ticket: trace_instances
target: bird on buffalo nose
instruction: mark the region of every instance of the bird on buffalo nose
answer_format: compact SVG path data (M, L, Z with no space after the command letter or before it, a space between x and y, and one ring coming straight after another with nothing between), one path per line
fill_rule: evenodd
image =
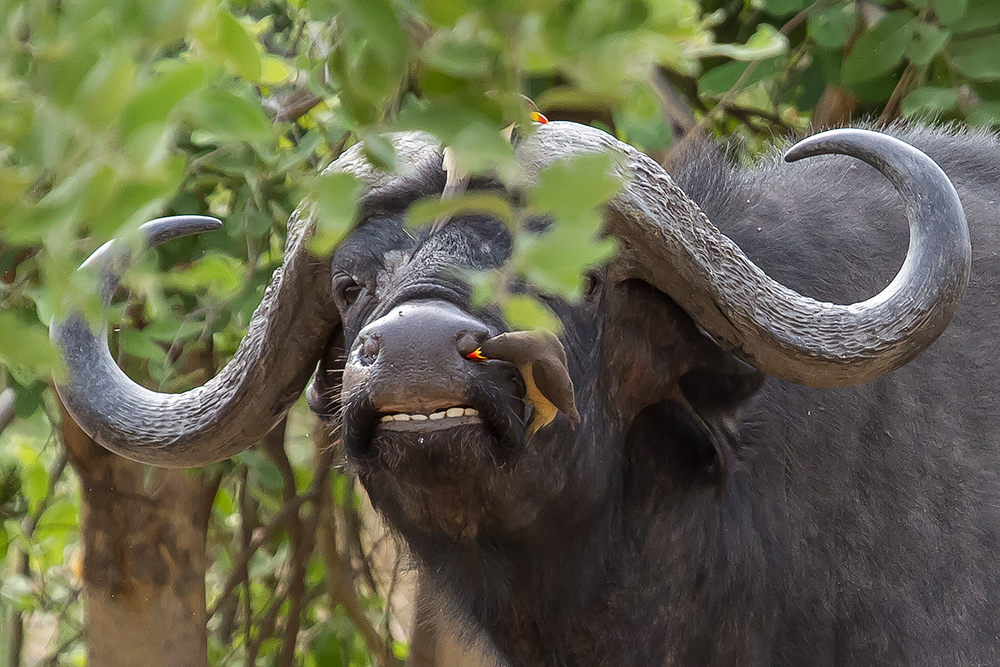
M561 342L554 334L546 330L534 330L504 333L483 342L481 346L467 355L470 360L481 361L493 359L507 361L514 364L521 373L525 386L525 402L531 404L533 409L532 419L527 430L527 437L531 438L538 430L552 422L560 410L566 414L574 427L581 420L575 405L574 388L569 374L566 354Z

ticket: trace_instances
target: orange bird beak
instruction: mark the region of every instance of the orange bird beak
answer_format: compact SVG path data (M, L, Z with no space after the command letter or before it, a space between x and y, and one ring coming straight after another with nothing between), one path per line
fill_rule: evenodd
M483 361L487 360L487 357L483 356L481 352L481 348L477 348L466 355L467 358L474 361Z

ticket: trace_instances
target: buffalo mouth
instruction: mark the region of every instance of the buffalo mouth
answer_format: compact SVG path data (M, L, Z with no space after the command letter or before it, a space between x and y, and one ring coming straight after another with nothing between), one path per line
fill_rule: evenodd
M410 409L403 406L378 406L372 399L372 395L364 386L344 403L342 434L348 457L361 470L388 469L397 474L419 476L426 473L438 478L449 469L464 473L485 466L504 466L520 451L524 439L525 407L521 399L524 390L508 376L504 382L489 381L474 382L466 388L465 394L446 404Z
M477 409L469 407L453 406L427 414L421 413L396 413L384 414L379 421L379 428L395 431L424 433L448 429L460 426L483 424Z

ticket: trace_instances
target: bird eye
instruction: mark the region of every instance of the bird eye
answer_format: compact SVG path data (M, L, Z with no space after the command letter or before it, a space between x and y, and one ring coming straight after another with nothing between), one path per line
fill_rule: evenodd
M600 279L595 273L591 272L584 275L583 293L585 297L593 296L596 292L600 284Z
M335 285L336 290L345 305L350 306L358 299L364 288L353 276L342 276L336 280Z

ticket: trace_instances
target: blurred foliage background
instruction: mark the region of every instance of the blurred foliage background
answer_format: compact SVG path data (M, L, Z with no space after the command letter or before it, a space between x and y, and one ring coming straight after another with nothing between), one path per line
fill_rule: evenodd
M320 173L345 148L361 141L371 161L391 169L395 158L386 133L407 128L431 132L452 148L463 171L513 177L511 149L500 133L512 121L530 128L524 94L550 119L571 119L601 127L669 165L694 141L727 142L737 159L753 160L783 136L859 120L880 124L936 119L989 127L1000 124L1000 0L230 0L0 0L0 535L0 665L84 665L97 635L117 632L89 616L85 600L103 580L83 566L88 532L119 528L99 524L87 490L99 453L70 445L74 437L50 388L58 366L46 332L49 319L75 306L97 316L93 277L74 270L89 253L114 236L133 237L139 224L164 214L201 213L224 219L224 230L168 244L144 256L126 278L127 295L112 306L112 349L131 378L159 391L180 391L201 383L232 356L282 252L287 218L305 197L318 209L317 253L328 251L353 222L356 189L350 180ZM334 442L300 404L267 440L235 459L189 475L207 516L200 524L208 611L195 620L207 628L191 665L350 665L439 664L411 630L414 598L420 598L402 556L364 504ZM510 270L546 292L576 298L581 270L610 251L596 240L598 195L585 202L559 194L581 182L594 183L606 165L591 162L552 172L528 203L558 220L545 236L520 234ZM535 301L506 295L495 275L480 278L516 324L544 323L548 315ZM155 472L143 471L130 492L153 505L164 503ZM125 665L131 639L119 637Z

